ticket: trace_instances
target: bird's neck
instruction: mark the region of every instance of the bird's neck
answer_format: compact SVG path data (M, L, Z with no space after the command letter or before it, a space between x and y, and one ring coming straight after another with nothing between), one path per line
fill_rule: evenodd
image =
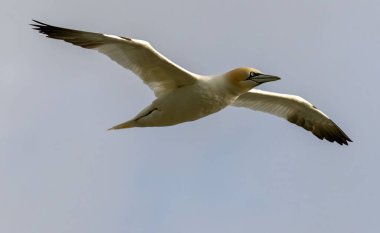
M251 89L252 88L247 88L239 86L231 82L229 79L222 75L218 75L214 76L211 76L206 79L207 83L212 86L216 89L223 93L225 93L229 95L235 96L237 97L244 93L245 93Z

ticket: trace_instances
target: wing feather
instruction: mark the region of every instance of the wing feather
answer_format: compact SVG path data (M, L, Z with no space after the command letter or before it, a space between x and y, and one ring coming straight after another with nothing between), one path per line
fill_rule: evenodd
M336 142L341 145L343 144L347 145L348 141L353 142L329 117L306 100L298 96L293 95L281 94L254 89L249 92L242 95L232 104L233 106L249 108L253 110L269 113L288 120L288 121L297 125L311 132L320 139L325 139L331 142Z
M36 24L31 24L36 30L50 38L59 39L87 49L94 49L104 54L125 68L130 70L140 77L154 92L156 96L160 96L181 86L190 85L197 81L196 75L186 70L172 62L153 48L148 42L140 40L119 36L96 33L63 28L49 25L38 21L33 20Z

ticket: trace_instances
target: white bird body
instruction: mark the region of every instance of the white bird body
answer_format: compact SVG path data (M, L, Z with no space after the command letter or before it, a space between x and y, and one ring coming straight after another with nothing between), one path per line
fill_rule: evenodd
M325 139L347 145L347 141L352 141L330 118L307 101L298 96L262 91L253 88L265 82L279 80L277 76L265 75L256 69L244 67L235 69L224 74L207 76L194 74L177 65L158 52L146 41L105 34L81 31L57 27L35 21L35 29L51 38L58 39L89 49L94 49L106 55L119 64L135 73L153 90L157 98L132 119L110 129L118 129L140 127L168 126L196 120L219 111L228 106L244 107L259 111L266 112L281 117L310 131L320 139Z
M140 127L163 126L169 126L189 121L193 121L219 111L228 106L239 96L225 88L225 85L221 85L226 81L223 76L210 77L204 76L197 76L198 80L193 84L181 87L176 89L171 92L158 97L147 107L143 110L133 119L117 126L113 127L115 129L119 128Z

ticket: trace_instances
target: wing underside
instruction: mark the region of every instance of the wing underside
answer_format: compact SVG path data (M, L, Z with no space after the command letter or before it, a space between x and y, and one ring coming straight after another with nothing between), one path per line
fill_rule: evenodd
M82 31L58 27L50 25L34 20L35 24L31 24L36 30L50 38L62 40L84 48L96 50L104 54L125 68L130 70L140 77L155 93L157 97L181 86L190 85L197 81L196 76L192 73L175 64L153 48L148 42L121 36L110 35L106 34Z
M242 95L233 103L233 106L249 108L253 110L269 113L288 120L288 121L301 127L311 132L320 139L325 139L331 142L335 142L346 145L352 141L329 117L310 103L299 96L281 94L254 89L249 92Z

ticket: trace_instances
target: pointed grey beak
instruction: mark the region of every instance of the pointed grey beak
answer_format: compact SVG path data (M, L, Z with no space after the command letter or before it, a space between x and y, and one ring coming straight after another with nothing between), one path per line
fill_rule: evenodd
M260 84L267 82L280 80L281 78L276 76L263 74L261 74L256 76L255 76L251 78L251 80L256 82Z

